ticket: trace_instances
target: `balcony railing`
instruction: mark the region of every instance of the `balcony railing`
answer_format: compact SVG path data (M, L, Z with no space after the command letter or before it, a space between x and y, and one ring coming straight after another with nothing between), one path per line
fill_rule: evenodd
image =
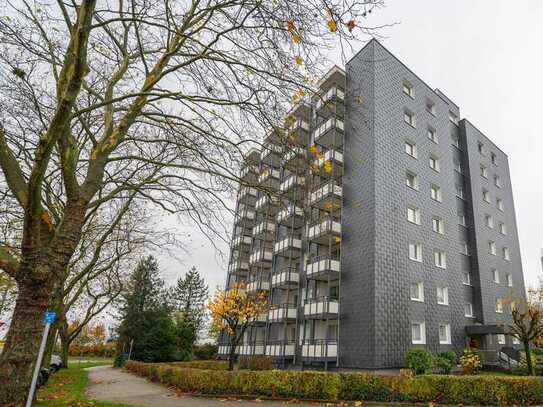
M282 358L293 357L295 354L295 340L277 340L275 341L269 341L266 345L265 355L275 358Z
M274 214L276 214L279 209L279 198L275 196L265 194L260 197L256 202L255 209L260 212Z
M249 270L249 264L247 261L241 260L233 260L229 265L229 273L232 274L244 274L248 272Z
M272 275L272 286L282 288L293 288L297 286L299 282L299 273L297 268L291 267L286 267L279 272Z
M264 142L262 152L261 154L263 162L269 165L279 166L281 159L281 155L283 151L282 145L277 144L270 142Z
M338 185L333 182L328 182L316 188L310 195L310 205L317 206L322 209L329 211L339 209L341 208L342 192L342 186Z
M289 148L287 152L284 156L283 162L287 166L300 164L304 162L306 158L306 149L302 147L296 146L294 146Z
M343 121L337 118L330 118L323 123L315 130L314 135L315 144L316 143L327 148L329 148L334 146L338 147L343 145L343 137L344 125Z
M326 244L331 242L333 244L337 244L341 242L341 223L337 221L330 219L326 219L313 225L308 228L307 236L309 240L313 241L320 244Z
M238 200L241 203L245 203L254 202L256 199L257 194L257 190L254 188L246 186L244 186L240 188L240 190Z
M252 241L252 237L251 236L242 235L235 237L232 241L232 248L235 248L241 246L247 246L251 245Z
M273 238L276 229L276 225L273 222L265 220L255 226L252 231L253 237L258 238L263 238L266 240Z
M287 320L295 320L297 315L297 311L296 304L280 304L278 305L272 305L268 313L268 320L271 322L279 322Z
M278 188L277 187L279 183L280 175L280 171L274 168L264 168L261 172L258 179L260 185L268 187Z
M318 110L322 108L327 102L333 99L343 100L344 98L344 91L336 87L331 87L325 94L318 98L315 104L315 109Z
M293 258L297 258L300 256L302 245L302 240L291 236L288 237L283 239L275 243L274 248L274 254L281 256Z
M250 292L264 291L268 291L270 288L270 284L268 278L259 278L252 280L248 283L246 288L247 292L252 293Z
M313 317L314 318L318 318L334 316L338 316L339 307L339 303L337 299L325 296L321 297L313 298L305 300L304 309L304 316L307 318Z
M255 317L252 321L253 324L261 325L267 323L267 319L268 315L267 312L263 312L263 313Z
M337 341L333 340L319 339L315 339L311 340L304 340L302 347L302 358L316 360L329 360L337 358Z
M327 280L329 279L334 280L338 278L341 271L341 264L340 260L338 256L330 255L323 255L308 260L306 267L306 274L307 278L319 280Z
M252 181L256 180L257 172L257 171L256 167L252 165L248 165L248 166L243 167L240 172L240 178L243 180L248 181Z
M292 221L294 227L300 227L303 223L303 217L304 213L302 208L294 205L290 205L282 210L277 214L277 222L284 225L290 225Z
M339 151L335 150L328 150L323 154L317 157L314 163L315 168L317 168L326 173L331 173L335 176L341 175L343 172L343 153Z
M300 198L302 196L305 184L305 177L298 175L294 174L289 176L281 183L280 187L280 191L284 194L288 194L289 196L296 195Z
M254 252L250 255L249 262L250 265L259 266L271 266L271 263L273 256L271 249L261 249Z
M256 216L256 214L254 210L250 207L241 204L237 212L236 221L235 223L238 224L244 222L253 222Z
M254 341L252 342L248 342L238 346L238 351L237 353L241 356L265 355L265 346L264 341Z

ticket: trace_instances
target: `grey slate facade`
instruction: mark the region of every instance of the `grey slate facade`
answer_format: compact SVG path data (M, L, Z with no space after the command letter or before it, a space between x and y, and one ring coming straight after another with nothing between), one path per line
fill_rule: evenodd
M406 352L413 347L424 347L434 352L453 350L460 353L468 344L489 350L512 344L511 338L495 334L474 336L467 333L466 327L477 325L493 326L508 319L510 311L504 300L512 295L524 295L524 283L507 155L467 120L460 120L460 109L438 90L433 90L378 42L373 39L347 63L345 71L338 77L338 68L323 81L323 95L331 85L342 89L342 100L333 100L341 109L335 108L334 113L343 124L337 135L325 142L320 129L330 116L320 119L315 98L299 117L308 123L307 135L299 145L311 160L311 152L318 149L317 158L332 150L341 153L342 159L333 163L332 174L313 173L311 164L296 170L279 163L266 164L266 172L277 165L281 183L293 175L303 175L305 186L298 195L289 195L285 202L299 205L304 211L302 223L279 226L268 247L291 235L303 242L295 255L275 252L270 263L258 263L259 271L249 261L246 274L242 273L234 280L259 281L258 288L270 290L270 304L274 304L274 276L286 267L299 275L281 293L281 302L296 303L295 316L278 327L269 317L246 339L251 346L240 351L242 355L267 354L286 364L308 364L319 363L348 368L385 368L402 366ZM342 188L341 208L313 207L311 193L323 182L333 182ZM329 259L338 257L341 269L337 275L315 278L306 272L314 260L322 258L324 252ZM340 223L340 236L328 239L309 237L309 227L320 220L329 218ZM318 304L315 293L338 307L309 317L307 304ZM267 351L282 338L292 351ZM256 221L249 223L249 229L260 221L277 219L256 211ZM253 238L246 255L265 244ZM269 154L263 150L257 170L262 173L263 157ZM233 249L233 259L239 261L241 251ZM244 227L234 231L234 239L244 232ZM234 278L230 267L228 282ZM226 353L227 345L223 343L222 352Z

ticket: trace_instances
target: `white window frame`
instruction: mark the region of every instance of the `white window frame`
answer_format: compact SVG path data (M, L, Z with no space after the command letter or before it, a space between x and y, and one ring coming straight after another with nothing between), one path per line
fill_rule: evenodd
M513 287L514 283L513 285L513 279L512 274L508 273L506 276L507 286L509 287Z
M435 104L431 99L427 98L426 101L426 110L431 114L436 117L436 113Z
M493 229L494 227L494 221L492 216L488 214L485 214L485 224L488 228Z
M492 275L492 279L494 283L499 284L500 284L500 275L498 270L494 268L492 268L491 271Z
M430 155L429 160L429 164L430 168L437 172L440 172L440 162L439 158L433 155Z
M480 174L483 178L488 179L488 171L487 167L482 164L480 164Z
M455 188L456 194L457 197L463 200L465 199L465 193L463 185L459 184L455 184Z
M421 243L409 242L408 245L408 256L410 260L422 263L423 259L422 252L422 245ZM412 247L414 251L412 253ZM411 255L414 254L414 257Z
M414 128L416 128L416 117L414 113L407 109L405 109L404 112L403 119L405 123Z
M415 190L419 190L419 186L418 175L410 171L407 171L406 174L406 185L410 188ZM413 185L410 184L410 181L411 177L413 181Z
M488 253L492 255L496 256L496 243L493 241L489 241L488 244Z
M453 159L454 170L461 174L463 173L463 170L462 165L460 161L455 159L454 161Z
M411 331L412 343L415 344L426 344L426 335L425 322L413 321L411 324ZM415 339L414 334L413 336L414 331L413 330L414 326L418 326L420 339Z
M463 271L462 276L462 284L464 285L471 286L471 277L469 272L467 271ZM467 276L467 280L466 278Z
M505 345L506 343L505 335L503 334L497 334L497 344L501 345Z
M443 235L445 232L444 222L442 218L434 216L433 218L432 216L432 230L437 233Z
M448 306L449 304L449 298L448 287L442 286L437 286L436 288L436 292L437 304L441 305L445 305ZM443 301L440 301L439 296L440 298L440 289L442 292Z
M469 256L470 254L469 245L467 241L462 241L460 242L461 246L461 251L460 253L464 255Z
M439 324L438 327L439 343L443 345L450 344L451 344L451 328L450 324ZM445 338L442 338L441 333L441 328L444 328L445 332Z
M495 312L498 313L503 313L503 302L501 298L497 298L499 299L496 299L495 308Z
M494 177L494 183L496 187L500 188L502 187L501 178L500 179L499 175L495 174Z
M405 152L411 157L416 159L418 156L417 152L417 148L416 143L413 142L409 140L405 140Z
M496 159L497 157L495 153L491 152L491 161L493 165L497 165L497 161Z
M473 318L474 317L473 310L473 304L469 302L465 302L467 303L464 303L464 316L469 318ZM469 306L469 313L466 312L466 307Z
M427 135L428 139L437 144L438 143L438 139L437 132L436 130L430 127L428 127L427 130Z
M423 282L417 282L415 283L411 283L410 288L410 299L413 301L420 302L424 302L424 286ZM417 287L417 297L413 297L411 289L415 286Z
M502 250L502 255L504 260L509 261L511 260L509 248L507 247L503 247Z
M437 185L433 184L430 185L430 190L431 194L430 195L432 199L438 202L442 202L442 194L441 187Z
M483 199L484 202L489 203L490 203L490 192L488 190L484 189L483 189L482 193Z
M496 205L497 209L503 212L504 211L503 200L504 199L498 198L496 200Z
M405 80L403 80L402 85L402 89L403 93L410 97L410 98L414 99L414 95L415 95L413 86L409 81Z
M505 235L507 235L507 227L505 223L503 222L499 222L499 230L500 234Z
M422 224L421 223L421 217L420 208L411 205L407 205L407 220L411 223L418 225Z
M441 250L434 250L434 262L435 266L442 269L446 269L447 267L447 256L445 251Z

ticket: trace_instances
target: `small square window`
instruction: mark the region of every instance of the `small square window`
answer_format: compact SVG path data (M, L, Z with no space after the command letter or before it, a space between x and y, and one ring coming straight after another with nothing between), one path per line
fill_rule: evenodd
M478 142L478 150L481 155L485 155L485 148L483 143L482 142Z
M496 299L495 312L498 313L503 313L503 303L502 299Z
M444 234L444 220L438 217L433 217L432 220L432 227L433 231L440 234Z
M435 143L438 143L438 139L436 130L432 128L428 127L427 132L428 139Z
M440 165L439 160L438 158L434 156L430 156L429 159L429 165L434 171L439 172L440 170Z
M473 308L471 303L465 303L464 305L464 309L465 317L473 317Z
M461 243L460 241L460 253L465 255L468 256L470 255L469 248L469 246L467 242L466 241L462 241Z
M461 199L465 199L465 194L463 185L457 184L455 186L456 192L456 196Z
M488 190L483 189L482 193L483 197L483 201L488 202L486 203L490 203L490 194Z
M496 202L497 208L501 211L505 210L504 209L503 200L499 198L497 198Z
M507 283L508 287L513 287L513 279L511 274L507 274L506 279L507 277Z
M497 340L498 344L503 345L507 344L506 343L505 335L503 334L497 334Z
M449 111L449 120L455 124L458 125L459 120L457 115L451 111Z
M404 121L408 124L413 127L416 127L416 121L414 113L410 112L412 111L405 110L404 113Z
M505 246L502 250L503 258L504 260L509 261L510 259L510 253L508 248L506 247Z
M493 269L491 270L492 276L494 283L498 284L500 283L500 279L498 270L497 269Z
M408 206L407 209L407 218L409 222L420 225L421 221L420 216L420 209L412 206Z
M418 178L416 174L413 173L408 171L407 173L406 171L406 185L413 189L418 190L419 186L418 182Z
M492 229L494 227L494 223L493 218L491 215L487 214L485 216L485 224L487 227Z
M495 153L491 153L491 161L493 165L497 165L497 158Z
M496 255L496 243L493 241L489 241L488 244L488 253L492 255Z
M434 251L434 260L435 266L444 269L446 269L446 253L443 251L438 250Z
M502 235L507 235L507 231L506 224L502 222L500 222L499 225L499 230Z
M448 288L449 287L442 287L438 286L437 289L437 303L440 305L449 305Z
M417 148L415 143L410 141L405 141L405 152L409 155L414 158L417 158Z
M423 322L414 322L411 324L412 336L412 343L415 344L425 344L426 342L425 323Z
M430 187L431 197L434 200L440 202L442 201L442 196L441 189L439 186L435 185L431 185Z
M465 215L466 214L458 214L458 224L463 226L467 227L467 219Z
M403 93L411 97L412 98L414 98L414 89L412 84L405 80L403 82Z
M440 344L451 344L451 333L450 324L439 324L439 340Z
M496 187L501 188L502 186L501 180L499 176L498 175L494 175L494 183Z
M465 271L462 274L462 283L465 285L471 285L470 273Z
M453 145L459 149L461 149L459 136L455 134L451 134L451 141L452 145Z
M485 166L481 164L480 167L480 175L485 178L488 178L488 172L486 166Z
M423 302L424 302L424 289L423 284L422 282L418 282L416 283L412 283L410 286L410 299L414 301Z
M418 243L409 243L409 258L414 261L421 262L422 262L422 244Z
M463 173L463 169L460 161L456 160L453 160L454 170L461 174Z
M426 110L430 113L435 116L436 114L435 103L431 100L427 98L426 101Z

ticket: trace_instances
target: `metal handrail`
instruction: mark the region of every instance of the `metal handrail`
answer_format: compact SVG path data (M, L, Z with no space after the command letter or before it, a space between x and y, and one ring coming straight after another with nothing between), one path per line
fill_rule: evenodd
M339 261L340 260L340 256L335 254L330 254L326 253L328 254L318 255L320 256L311 257L307 259L306 264L310 264L322 261L323 260L335 260Z

